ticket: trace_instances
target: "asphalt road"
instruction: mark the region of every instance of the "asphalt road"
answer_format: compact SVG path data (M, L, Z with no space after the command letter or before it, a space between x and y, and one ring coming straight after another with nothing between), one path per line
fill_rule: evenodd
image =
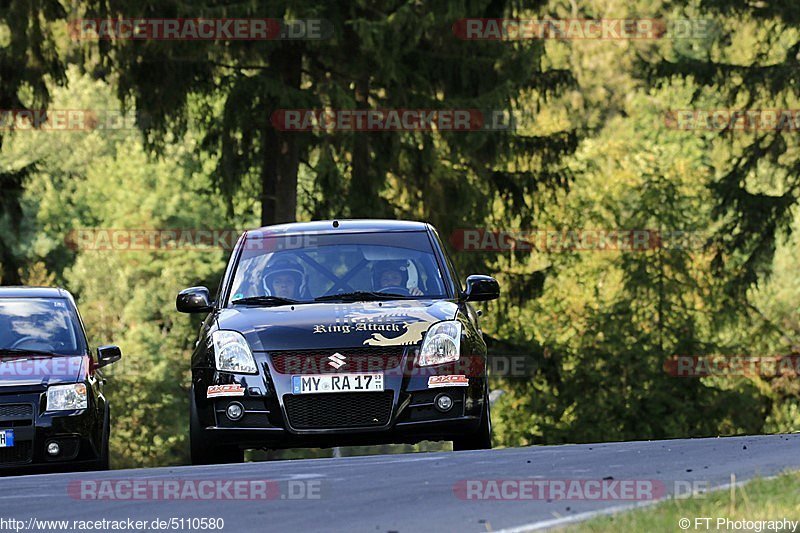
M800 435L786 435L552 446L454 453L433 453L287 461L201 467L180 467L0 478L0 519L29 519L94 520L145 520L199 517L224 518L224 532L254 531L490 531L533 524L595 510L650 500L669 493L727 485L735 472L737 481L780 473L788 469L800 469ZM134 500L131 479L156 496L163 482L179 481L183 496L192 497L191 487L198 488L201 481L270 480L266 498L247 481L245 494L257 500L162 500L141 493ZM524 500L499 501L474 498L498 496L491 483L472 484L469 500L464 489L468 480L520 480L541 480L540 489L527 492ZM540 491L542 486L556 487L560 482L583 488L564 499L550 499ZM625 501L622 483L645 483L645 491ZM607 499L595 500L598 481L607 489ZM514 497L506 482L505 497ZM238 495L222 490L222 497ZM85 499L98 496L104 500Z

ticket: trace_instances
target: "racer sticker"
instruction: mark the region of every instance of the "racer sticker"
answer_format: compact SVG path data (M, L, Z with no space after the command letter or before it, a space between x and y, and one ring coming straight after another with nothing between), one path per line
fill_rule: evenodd
M428 388L433 388L457 386L469 386L469 381L466 375L439 375L437 376L430 376L428 380Z
M236 396L244 396L245 387L234 384L228 384L226 385L219 385L209 386L207 390L207 398Z
M409 300L402 302L394 302L390 305L380 302L369 302L337 306L335 323L313 325L313 334L337 334L366 333L371 335L363 341L363 345L376 346L404 346L417 344L421 341L431 324L443 320L454 319L458 308L450 302L437 302L432 304L415 300Z

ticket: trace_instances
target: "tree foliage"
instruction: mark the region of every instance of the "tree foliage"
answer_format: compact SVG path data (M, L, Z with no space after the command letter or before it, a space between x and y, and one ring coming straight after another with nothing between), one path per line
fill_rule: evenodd
M58 51L50 27L51 22L66 19L66 12L59 0L36 0L4 3L0 6L0 110L44 110L49 103L51 86L65 83L64 62ZM10 167L0 164L0 189L2 193L0 200L0 284L20 284L19 269L23 260L20 256L19 247L22 209L21 201L26 179L32 170L32 166ZM0 129L0 149L2 149L4 136L3 131L8 128L4 127Z

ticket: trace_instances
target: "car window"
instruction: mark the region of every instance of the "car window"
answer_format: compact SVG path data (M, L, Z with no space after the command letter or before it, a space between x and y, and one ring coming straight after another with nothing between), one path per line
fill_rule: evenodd
M62 298L0 298L0 349L25 349L50 352L65 355L82 355L86 353L85 343L79 328L77 319L69 302Z
M409 297L444 298L447 291L439 272L432 245L424 232L398 232L394 233L331 234L310 236L300 239L282 236L260 235L253 239L248 239L236 269L232 285L231 300L260 296L280 296L301 301L308 301L335 293L360 291L369 292L382 291Z

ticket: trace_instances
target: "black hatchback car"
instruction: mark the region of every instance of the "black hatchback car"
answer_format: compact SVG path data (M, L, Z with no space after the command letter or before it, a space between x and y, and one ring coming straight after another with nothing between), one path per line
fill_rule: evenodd
M345 220L277 225L244 233L236 244L214 302L205 287L187 288L177 296L177 310L188 313L207 313L193 355L190 424L192 462L198 464L242 461L244 448L325 447L362 444L413 443L423 440L452 440L456 450L491 448L491 423L486 366L486 346L471 302L497 299L500 287L491 276L468 276L464 292L435 229L424 222Z
M109 469L109 406L102 392L104 382L100 368L121 359L121 352L115 345L98 348L96 359L90 354L83 325L72 297L66 290L54 288L0 287L0 472L44 467L49 470Z

